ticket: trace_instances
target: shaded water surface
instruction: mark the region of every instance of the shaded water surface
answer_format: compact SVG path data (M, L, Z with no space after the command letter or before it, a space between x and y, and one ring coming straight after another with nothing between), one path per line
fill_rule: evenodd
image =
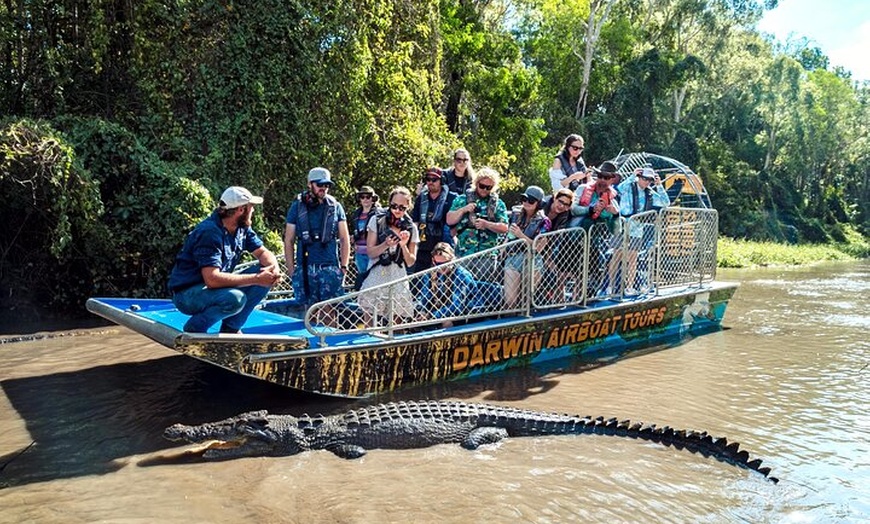
M478 522L647 521L852 522L870 519L870 315L870 262L809 268L720 272L720 279L743 282L725 317L726 329L671 348L586 371L567 368L542 375L524 372L403 392L391 399L444 398L492 402L522 408L633 419L707 431L740 442L783 480L776 486L759 475L697 455L641 441L605 436L521 438L473 452L449 445L406 451L373 451L360 460L346 461L324 451L282 458L252 458L213 463L190 461L177 446L160 438L163 428L175 422L197 423L255 409L294 414L342 411L362 404L305 395L227 373L165 349L126 329L113 327L68 336L1 344L0 449L0 522Z

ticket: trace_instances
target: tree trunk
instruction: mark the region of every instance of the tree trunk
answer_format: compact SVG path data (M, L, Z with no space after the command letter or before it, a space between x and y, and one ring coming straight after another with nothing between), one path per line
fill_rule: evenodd
M590 14L585 26L585 48L581 57L575 49L575 55L577 55L583 66L580 92L575 112L575 118L579 119L585 116L587 104L589 81L591 74L591 69L594 55L601 30L608 17L610 10L617 0L592 0L590 3ZM604 8L602 15L597 16L602 4Z

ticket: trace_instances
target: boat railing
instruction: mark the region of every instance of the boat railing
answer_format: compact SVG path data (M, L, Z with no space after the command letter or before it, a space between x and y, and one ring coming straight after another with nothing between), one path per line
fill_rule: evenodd
M675 286L698 285L714 280L717 266L718 212L713 209L670 207L660 211L657 223L657 244L658 256L655 275L655 283L660 288Z
M612 224L596 223L589 228L575 227L538 235L533 242L513 240L479 253L464 257L394 281L367 288L312 305L305 313L305 327L325 345L326 335L361 333L370 333L387 339L426 327L455 325L482 319L504 316L530 316L537 310L588 306L591 302L653 296L666 287L701 285L715 278L718 216L714 209L667 208L660 211L653 210L617 220Z
M510 257L519 257L521 267L527 265L531 255L530 244L522 240L513 240L481 252L457 259L402 278L314 304L305 312L305 326L313 335L321 337L336 334L368 333L391 339L398 331L405 332L428 326L468 322L486 317L529 315L531 310L530 289L520 278L515 299L511 301L505 300L503 263ZM373 271L381 271L380 266L374 266Z

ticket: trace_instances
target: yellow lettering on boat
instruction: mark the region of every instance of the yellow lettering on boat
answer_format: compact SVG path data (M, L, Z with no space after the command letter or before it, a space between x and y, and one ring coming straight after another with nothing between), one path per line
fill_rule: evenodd
M527 338L526 351L523 353L526 354L536 352L540 352L543 346L543 336L539 334L533 334Z
M590 329L590 337L594 339L599 337L601 325L601 320L599 319L594 321Z
M574 343L576 342L577 334L580 326L576 324L572 324L563 330L562 345Z
M499 361L498 353L501 348L502 342L501 340L495 340L487 343L486 351L485 353L484 362L488 364Z
M655 325L664 321L667 307L662 306L633 312L626 312L609 317L586 321L553 328L543 333L535 333L513 334L508 330L482 333L477 343L456 347L453 351L453 371L459 371L473 367L497 363L506 360L539 352L545 347L552 348L581 343L585 341L609 336L621 332L626 332ZM502 338L502 334L510 336Z
M474 344L471 354L469 365L474 366L482 365L484 363L483 354L483 348L482 344Z
M598 336L605 337L610 334L610 329L611 321L614 319L610 318L612 319L604 319L602 322L600 331Z
M454 350L453 357L453 371L458 371L464 369L468 366L469 356L470 352L468 346L459 346Z
M589 336L589 328L591 323L588 321L583 321L580 325L577 338L577 343L582 342L586 340Z
M557 347L560 345L559 341L560 329L556 328L551 331L548 338L547 343L547 347Z
M525 336L515 336L505 341L502 347L502 352L503 358L507 359L515 357L520 354L520 349L524 346L523 342L529 337Z

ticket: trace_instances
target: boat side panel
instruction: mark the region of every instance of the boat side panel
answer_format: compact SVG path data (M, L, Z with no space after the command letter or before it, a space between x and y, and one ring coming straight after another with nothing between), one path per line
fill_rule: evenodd
M677 342L685 337L719 327L728 301L737 287L726 286L686 294L628 303L605 309L577 310L576 314L542 318L525 323L444 337L407 342L390 347L258 362L242 361L239 371L265 380L301 390L339 396L358 397L376 394L414 385L444 380L463 379L516 366L528 366L569 357L596 359L616 358L631 350L659 344Z

